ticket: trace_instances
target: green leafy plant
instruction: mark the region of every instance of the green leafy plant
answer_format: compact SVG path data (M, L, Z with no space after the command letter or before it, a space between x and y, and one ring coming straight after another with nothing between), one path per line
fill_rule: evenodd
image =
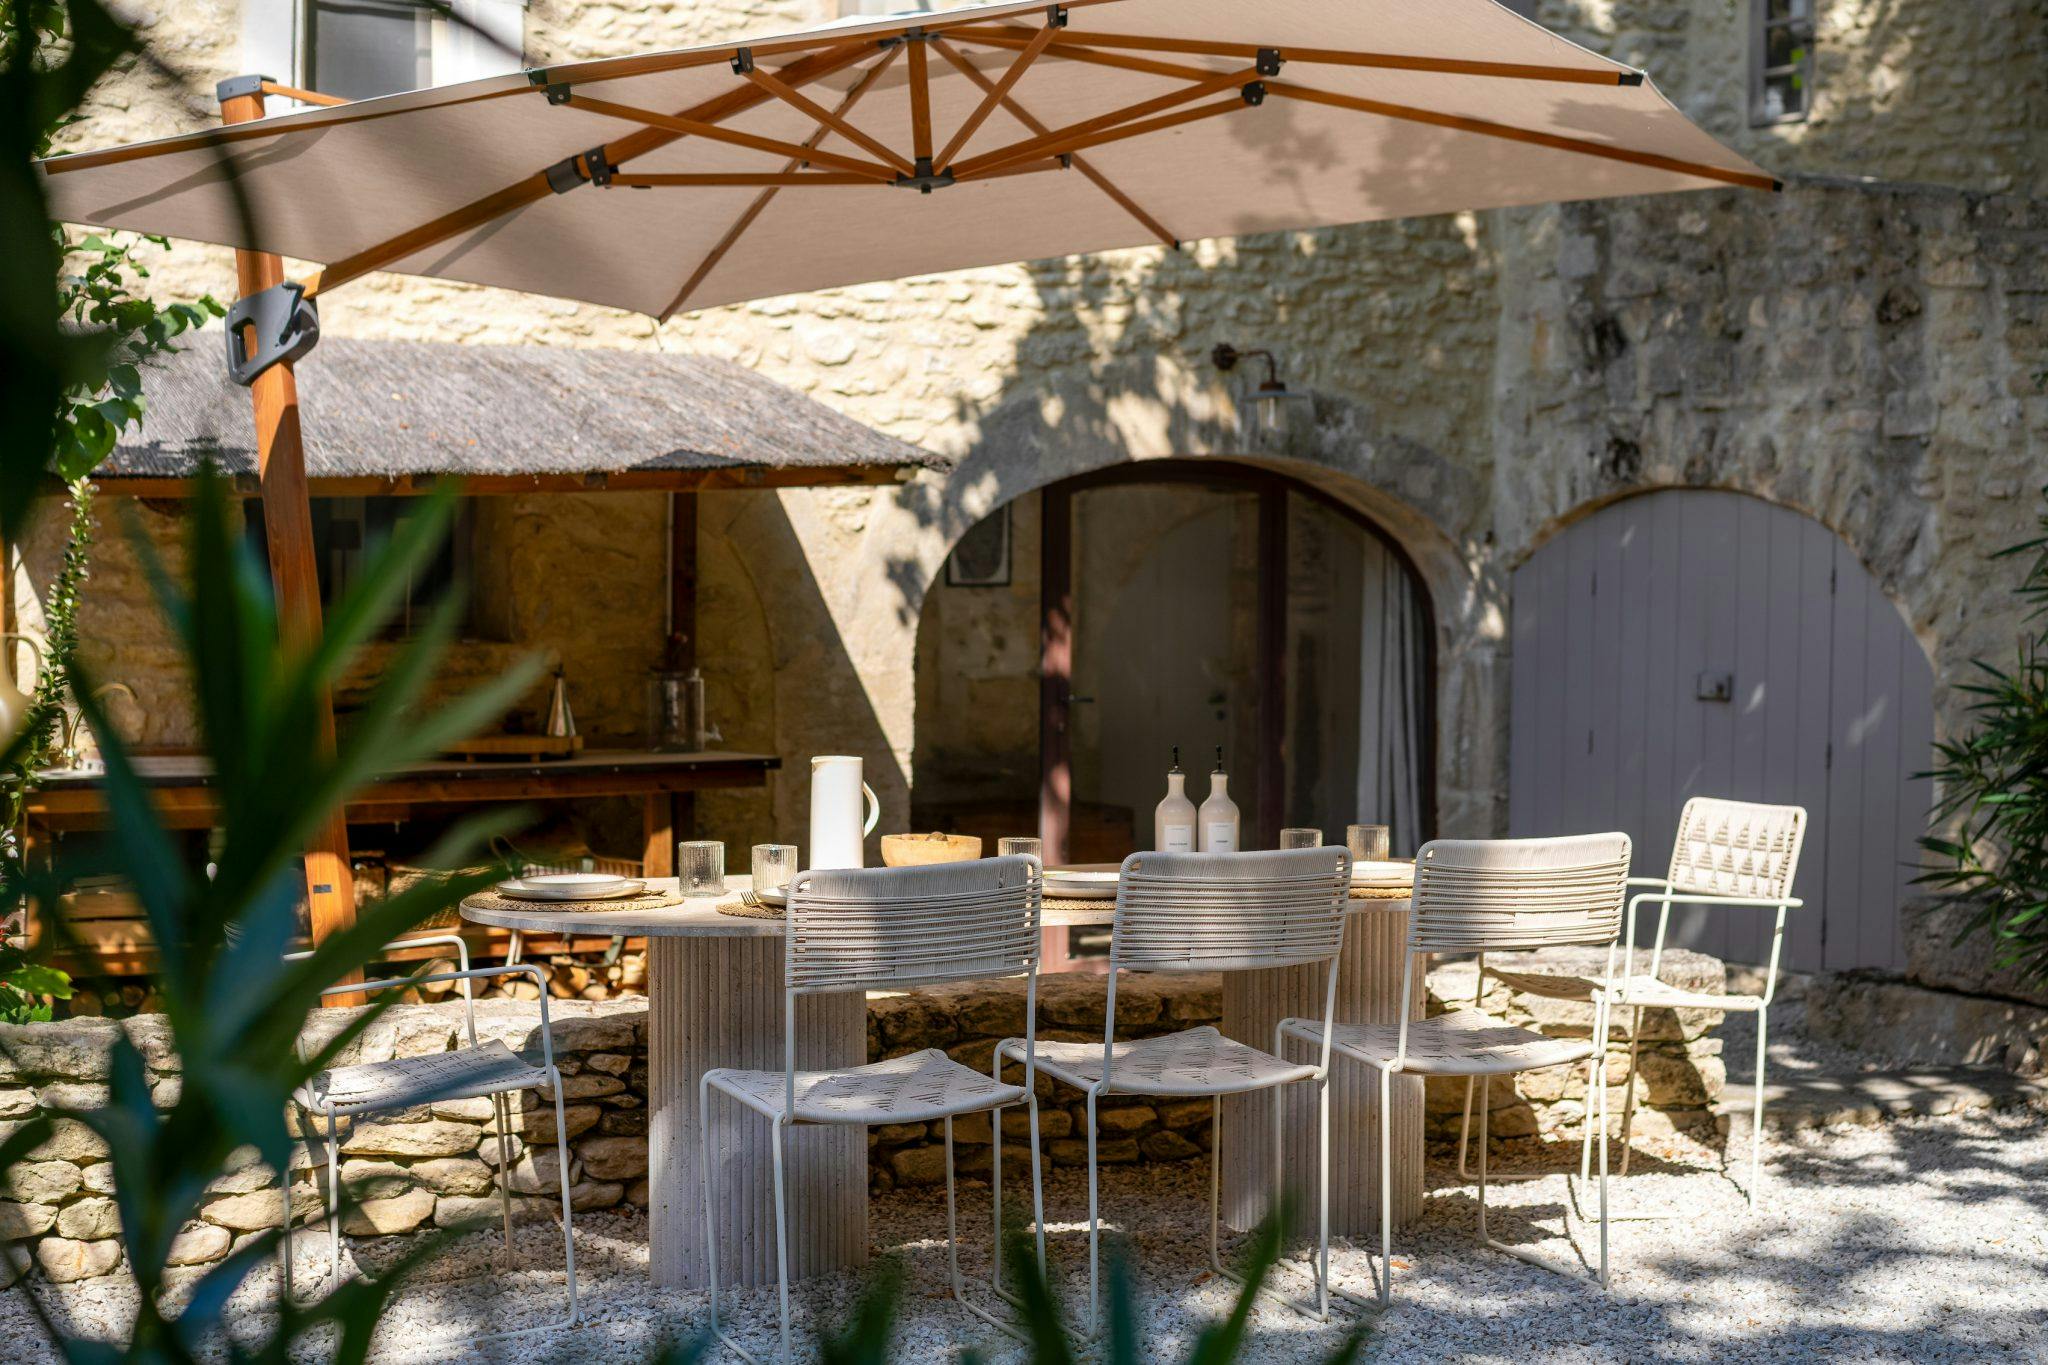
M0 1145L0 1171L24 1159L63 1121L89 1127L109 1151L124 1249L140 1292L118 1349L52 1336L68 1360L188 1361L226 1348L233 1359L283 1360L290 1341L322 1323L336 1329L335 1359L362 1359L378 1314L406 1268L433 1250L429 1238L377 1284L353 1283L312 1304L283 1306L271 1336L228 1345L221 1319L227 1299L253 1268L275 1252L275 1233L261 1236L206 1272L176 1314L164 1301L172 1242L195 1217L209 1185L246 1144L275 1172L288 1169L287 1109L292 1090L335 1059L398 996L385 992L319 1049L302 1058L296 1040L322 989L372 957L386 941L488 884L500 870L430 878L362 910L354 925L330 937L300 963L281 962L298 931L301 876L297 856L321 822L379 774L418 760L487 723L531 683L533 670L521 668L474 695L428 712L418 702L461 619L455 602L444 603L396 656L337 748L326 750L312 717L352 657L402 605L407 582L430 560L452 511L452 497L438 494L380 550L316 643L297 649L282 645L267 579L240 534L225 484L208 473L192 501L187 581L177 587L158 574L160 594L191 673L222 829L210 875L181 856L75 667L72 690L103 738L113 851L147 918L162 964L158 985L183 1077L176 1100L159 1110L141 1054L124 1036L112 1045L108 1100L102 1107L40 1114ZM460 823L427 861L443 867L470 864L503 822ZM31 873L15 891L52 903L58 887Z
M175 349L179 337L225 312L211 295L194 302L160 302L138 293L150 271L139 253L145 241L167 249L166 240L74 233L48 219L32 159L53 154L56 135L79 119L77 108L93 81L137 54L127 29L89 0L5 0L0 6L0 239L9 266L0 280L0 440L0 535L17 537L49 478L69 485L72 513L60 570L44 596L48 627L35 697L24 725L28 743L11 749L0 781L0 878L20 881L20 820L37 771L47 764L76 643L76 611L93 537L91 473L125 431L144 417L141 365ZM0 945L0 1023L49 1017L51 1000L70 996L70 977L17 947Z
M1968 734L1936 745L1937 762L1931 773L1941 789L1934 820L1954 833L1924 836L1919 842L1934 862L1917 880L1937 889L1943 903L1965 911L1957 941L1982 934L1991 937L1998 965L2017 969L2035 981L2048 983L2048 635L2037 630L2020 641L2014 662L2007 668L1976 660L1977 680L1959 686L1970 697ZM2048 614L2048 510L2039 519L2040 536L1997 553L1992 559L2029 561L2016 594L2031 607L2024 618L2030 630Z

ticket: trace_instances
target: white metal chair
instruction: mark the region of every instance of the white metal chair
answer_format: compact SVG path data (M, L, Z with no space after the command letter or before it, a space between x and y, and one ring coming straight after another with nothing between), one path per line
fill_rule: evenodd
M1391 1087L1395 1073L1479 1077L1489 1088L1492 1077L1591 1060L1604 1111L1604 1074L1595 1040L1551 1038L1469 1009L1411 1022L1413 958L1434 953L1477 953L1482 974L1485 953L1566 945L1607 945L1612 953L1624 900L1630 844L1624 833L1546 839L1431 841L1417 854L1408 955L1398 1024L1389 1025L1336 1024L1334 1031L1312 1019L1283 1019L1280 1034L1327 1047L1380 1071L1381 1306L1391 1303ZM1487 1232L1486 1106L1481 1105L1477 1235L1485 1245L1553 1271L1570 1272L1541 1255L1492 1239ZM1599 1283L1608 1283L1605 1146L1601 1151Z
M491 1097L499 1152L498 1171L506 1255L512 1256L511 1161L506 1137L510 1124L509 1096L530 1088L553 1094L561 1192L567 1310L561 1321L474 1337L471 1341L496 1340L575 1326L579 1318L566 1127L561 1078L553 1058L547 977L538 966L527 964L471 969L466 942L457 934L406 938L387 945L385 950L444 945L455 949L459 970L340 985L323 991L322 997L455 982L463 1000L468 1046L436 1054L336 1067L317 1073L294 1093L294 1101L307 1113L324 1120L327 1181L325 1202L332 1260L330 1285L339 1286L341 1270L339 1122L366 1114L406 1109L453 1099ZM478 1041L472 981L506 975L530 975L539 987L541 1062L537 1065L499 1040ZM285 1228L281 1255L286 1298L292 1295L292 1213L287 1172ZM304 960L310 953L286 954L286 961Z
M1299 1082L1322 1082L1328 1074L1329 1046L1314 1065L1292 1063L1205 1027L1123 1042L1115 1040L1118 970L1157 972L1239 971L1322 965L1327 973L1325 1024L1334 1020L1338 955L1348 903L1351 859L1343 848L1227 854L1137 853L1122 862L1112 932L1103 1042L1038 1042L1037 1067L1086 1095L1089 1197L1089 1338L1100 1330L1100 1220L1097 1103L1104 1094L1212 1098L1209 1257L1214 1272L1241 1282L1221 1261L1219 1247L1222 1096L1273 1089L1275 1109L1280 1109L1279 1087ZM1326 1280L1328 1220L1326 1199L1320 1211L1318 1297L1314 1310L1286 1301L1315 1316L1327 1316ZM995 1064L1028 1059L1030 1046L1013 1039L998 1045ZM1320 1142L1327 1148L1329 1112L1326 1088L1320 1108Z
M865 1125L944 1120L949 1266L952 1295L962 1306L1006 1332L1011 1326L967 1299L959 1268L953 1151L953 1119L962 1114L989 1112L999 1162L1003 1109L1026 1103L1034 1153L1039 1129L1032 1055L1041 919L1042 873L1038 858L1026 855L933 866L804 872L790 884L785 939L785 1066L780 1072L716 1068L703 1074L700 1086L700 1133L712 1330L747 1361L757 1359L719 1325L718 1236L709 1095L717 1089L771 1122L781 1358L790 1359L790 1316L784 1159L785 1129L795 1124ZM1020 1089L965 1066L936 1049L839 1071L797 1071L795 1053L797 999L800 995L912 987L1020 975L1027 977L1025 1083ZM998 1220L997 1271L1001 1258Z
M1693 1008L1758 1014L1756 1072L1751 1128L1752 1170L1746 1198L1754 1208L1759 1185L1765 1075L1767 1010L1774 997L1787 910L1804 904L1790 895L1803 842L1807 815L1803 808L1694 797L1682 809L1668 873L1664 878L1630 877L1629 886L1649 888L1631 898L1625 928L1625 970L1603 998L1600 981L1588 975L1494 970L1493 976L1519 992L1606 1005L1595 1017L1611 1021L1614 1006L1631 1009L1629 1066L1622 1127L1620 1175L1628 1172L1643 1010ZM1765 988L1761 994L1719 994L1689 990L1661 981L1659 973L1672 905L1776 910ZM1647 973L1635 972L1636 907L1657 905L1658 921ZM1589 1115L1582 1144L1581 1177L1588 1169L1593 1130Z

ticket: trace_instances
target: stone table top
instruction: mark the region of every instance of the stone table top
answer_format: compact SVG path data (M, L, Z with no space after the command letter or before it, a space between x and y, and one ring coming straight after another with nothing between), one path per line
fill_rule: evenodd
M781 918L758 918L721 914L716 907L751 888L750 876L729 876L725 895L686 898L680 905L636 910L578 911L573 903L537 904L530 910L487 909L465 900L460 908L463 919L480 924L539 933L649 937L781 937L785 927ZM1098 909L1046 908L1041 921L1046 928L1097 927L1113 923L1115 900L1103 898ZM1353 912L1407 910L1410 902L1403 900L1351 900L1348 905ZM650 888L678 890L678 879L647 879Z

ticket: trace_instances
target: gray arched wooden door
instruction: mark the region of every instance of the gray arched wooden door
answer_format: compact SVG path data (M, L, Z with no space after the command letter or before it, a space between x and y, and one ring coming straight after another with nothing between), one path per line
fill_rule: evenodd
M1679 809L1692 794L1801 804L1810 815L1795 891L1808 902L1787 924L1787 965L1800 970L1902 966L1899 912L1932 793L1923 779L1931 749L1931 668L1897 610L1846 544L1820 523L1791 510L1730 491L1681 489L1628 498L1564 529L1513 573L1510 827L1519 836L1620 828L1633 836L1637 875L1663 874ZM1694 916L1683 941L1728 960L1758 962L1768 955L1769 925L1762 911Z

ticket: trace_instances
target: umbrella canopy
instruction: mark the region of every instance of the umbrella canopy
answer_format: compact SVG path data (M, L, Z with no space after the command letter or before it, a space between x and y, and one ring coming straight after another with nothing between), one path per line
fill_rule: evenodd
M1068 0L1067 4L995 3L931 14L849 19L812 29L656 54L568 64L331 107L42 163L58 218L220 243L326 263L307 283L313 295L378 268L559 296L652 314L914 274L1142 244L1532 203L1737 185L1772 189L1771 177L1697 128L1638 73L1566 41L1487 0Z

